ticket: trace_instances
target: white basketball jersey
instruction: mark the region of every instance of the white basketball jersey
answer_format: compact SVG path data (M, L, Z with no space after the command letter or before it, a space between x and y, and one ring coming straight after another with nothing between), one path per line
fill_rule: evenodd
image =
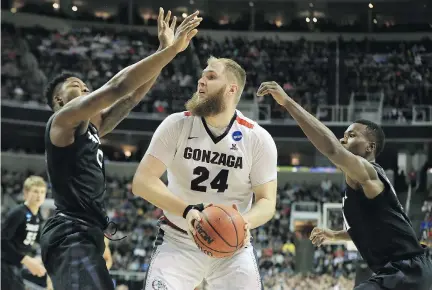
M152 140L147 153L161 160L167 167L169 190L189 204L208 203L231 205L236 204L242 214L246 212L251 208L253 195L252 187L263 184L276 179L277 173L277 151L273 140L266 130L237 111L227 128L219 135L214 134L203 118L193 116L188 112L176 113L166 118L155 133L153 139L160 138L159 142ZM185 219L165 212L167 218L182 229L187 230L187 225ZM166 146L168 150L162 150Z

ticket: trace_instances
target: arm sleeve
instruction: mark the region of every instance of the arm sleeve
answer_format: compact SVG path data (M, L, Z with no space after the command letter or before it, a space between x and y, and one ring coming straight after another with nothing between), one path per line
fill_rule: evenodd
M6 260L18 265L24 257L25 255L17 250L13 242L16 235L16 232L20 225L25 222L25 216L20 210L16 209L12 209L7 215L2 225L1 235L2 233L1 239L2 257L5 256Z
M274 180L277 178L277 159L278 155L276 146L274 141L270 134L264 129L260 128L261 129L256 139L254 150L252 167L250 175L251 183L253 187L261 185Z
M165 119L161 123L154 133L151 141L146 153L158 159L165 164L166 167L169 167L175 155L178 140L180 137L184 122L184 113L177 113L169 116Z

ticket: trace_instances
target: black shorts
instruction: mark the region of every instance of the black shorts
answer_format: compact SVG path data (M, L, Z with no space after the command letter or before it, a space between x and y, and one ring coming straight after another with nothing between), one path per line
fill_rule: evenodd
M25 288L21 274L21 268L4 262L3 260L1 263L1 289L4 290L24 290Z
M71 290L77 289L82 290L104 289L109 290L113 290L114 286L105 262L103 255L105 247L103 231L100 228L86 225L78 221L69 219L61 216L55 216L49 220L43 228L40 241L42 258L47 271L52 281L54 289Z
M387 263L384 267L366 281L353 288L356 290L376 290L381 289L404 290L432 290L432 259L424 254L410 259Z

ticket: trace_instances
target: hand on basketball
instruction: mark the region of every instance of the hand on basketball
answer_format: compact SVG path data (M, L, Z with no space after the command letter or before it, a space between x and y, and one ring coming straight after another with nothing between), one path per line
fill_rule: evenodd
M196 12L186 17L176 30L174 38L173 45L177 53L181 52L185 50L189 44L191 40L198 32L197 28L201 22L203 18L197 17L200 11L196 11Z
M243 247L249 244L251 237L250 229L250 225L244 217L243 217L245 224L244 228L245 234L245 238L243 242L242 247ZM237 205L233 204L233 208L238 211L239 211Z
M312 231L310 237L310 239L314 245L318 246L318 247L322 245L325 241L334 239L334 235L333 231L327 229L323 229L315 227Z
M46 270L42 264L39 260L31 257L26 256L22 261L22 262L31 273L32 275L36 276L41 277L45 276L46 272Z
M200 211L199 211L195 209L192 209L187 213L186 218L189 230L189 232L193 235L197 234L196 233L194 226L195 222L200 222L201 220L201 218Z
M195 209L191 209L187 214L186 216L186 220L188 225L189 231L192 235L195 235L196 233L194 226L195 222L200 222L201 220L201 212ZM205 203L204 208L206 208L213 205L214 204L206 204Z
M163 49L167 47L172 45L174 40L174 35L177 19L175 15L171 20L171 11L169 10L165 17L163 8L160 8L157 22L158 26L158 37L160 44L160 49Z
M264 96L268 94L272 95L272 96L276 101L278 103L283 106L285 105L286 101L289 97L285 92L281 86L277 83L273 81L269 82L263 82L260 86L257 92L257 96Z

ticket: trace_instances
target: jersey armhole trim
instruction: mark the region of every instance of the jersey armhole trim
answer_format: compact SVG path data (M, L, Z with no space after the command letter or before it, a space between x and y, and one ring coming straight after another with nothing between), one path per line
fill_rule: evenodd
M378 194L374 197L372 198L368 198L364 192L363 188L360 185L360 189L357 189L357 190L348 185L348 184L345 180L346 187L350 189L351 191L356 192L356 195L360 190L361 192L361 193L366 199L367 200L373 202L371 201L377 200L378 197L382 196L386 189L386 185L383 181L384 187L384 189ZM382 180L381 181L382 183Z
M268 179L267 181L259 182L259 183L255 185L251 184L252 187L255 187L260 186L273 181L276 180L277 180L277 175L276 177Z
M158 157L151 153L147 153L146 155L149 155L155 158L161 162L165 165L166 169L164 173L168 170L168 165L162 160Z

